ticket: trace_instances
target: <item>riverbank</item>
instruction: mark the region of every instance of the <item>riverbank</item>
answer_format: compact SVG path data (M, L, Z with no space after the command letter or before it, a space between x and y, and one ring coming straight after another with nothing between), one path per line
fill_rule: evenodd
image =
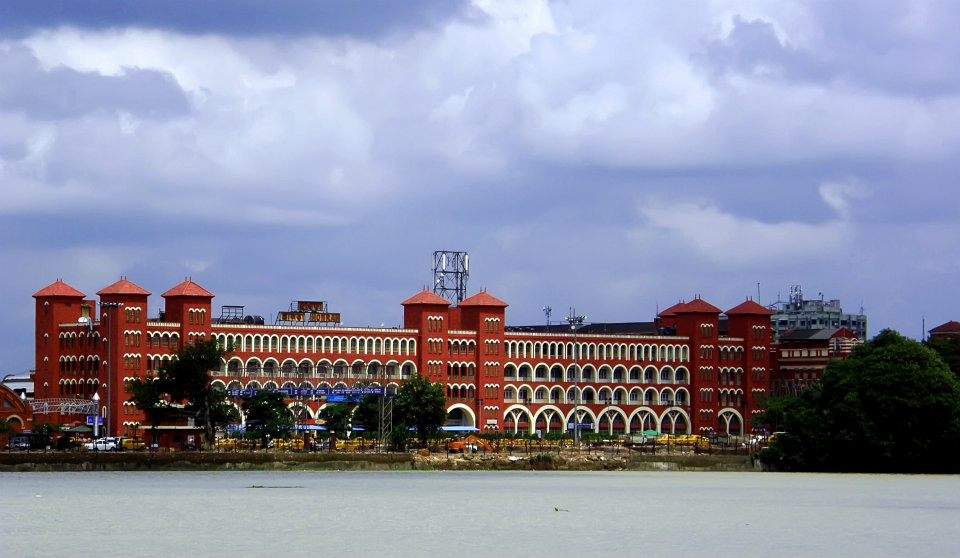
M272 452L175 452L153 453L146 452L98 453L68 452L18 452L0 454L0 471L126 471L177 470L187 471L276 470L421 470L482 471L486 470L613 471L758 471L747 455L646 454L603 452L519 454L475 454L471 455L416 453L294 453Z

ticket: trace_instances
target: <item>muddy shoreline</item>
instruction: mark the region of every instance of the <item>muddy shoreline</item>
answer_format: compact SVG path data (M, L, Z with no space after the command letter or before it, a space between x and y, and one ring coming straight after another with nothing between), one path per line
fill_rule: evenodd
M740 472L761 470L760 465L751 461L750 456L734 455L661 454L643 454L603 452L564 453L484 454L465 455L438 453L389 453L385 454L337 453L225 452L113 453L42 452L0 453L0 472L59 471L142 471L321 470L376 470L482 471L491 470L602 471L725 471Z

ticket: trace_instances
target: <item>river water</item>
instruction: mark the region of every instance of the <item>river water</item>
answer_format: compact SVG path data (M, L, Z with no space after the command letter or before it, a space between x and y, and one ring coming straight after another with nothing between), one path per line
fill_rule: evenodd
M757 473L676 473L412 472L202 472L0 473L0 553L1 557L38 556L273 556L585 556L960 556L960 476L818 475Z

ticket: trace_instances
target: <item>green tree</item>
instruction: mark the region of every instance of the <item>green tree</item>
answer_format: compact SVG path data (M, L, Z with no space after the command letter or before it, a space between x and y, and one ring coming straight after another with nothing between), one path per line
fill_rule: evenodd
M351 405L343 404L333 404L327 406L320 410L319 417L323 422L328 431L330 444L329 450L334 451L337 437L342 434L344 437L351 427L351 420L353 409Z
M872 340L857 349L847 360L831 362L819 383L795 397L771 399L764 420L771 429L783 431L761 457L766 462L783 470L891 472L937 472L960 471L960 462L956 458L960 440L960 383L934 351L893 331L885 330Z
M947 337L939 336L930 338L926 341L925 345L935 351L957 377L960 378L960 337Z
M163 386L156 377L151 376L143 379L137 378L126 381L126 389L130 395L129 401L134 403L144 414L151 430L151 443L157 443L157 427L171 416L171 408L168 402L164 399Z
M255 395L244 399L243 408L246 415L246 428L247 432L254 435L264 441L264 446L268 437L275 438L288 438L294 426L293 415L284 402L284 395L280 393L260 391Z
M224 390L211 385L212 371L219 368L228 351L219 347L215 340L199 340L181 347L172 360L166 362L153 381L153 387L144 386L142 382L133 384L135 390L131 399L147 416L148 420L162 421L177 415L193 418L195 422L203 427L203 444L207 449L213 444L215 428L240 420L238 412L227 400ZM161 412L159 406L168 406L167 412ZM158 413L154 418L150 418L150 413Z
M434 384L422 376L415 375L400 387L394 400L393 421L395 425L415 429L421 445L425 445L430 437L438 433L446 420L446 412L444 392L442 384Z
M204 447L210 448L214 439L215 427L227 425L232 414L223 391L211 386L211 371L219 369L228 351L219 347L216 341L211 339L197 341L183 346L177 353L176 357L167 363L160 371L160 379L168 392L171 402L183 404L185 413L195 419L195 423L203 426L203 435Z
M0 419L0 445L0 451L4 448L9 441L9 437L13 430L12 425L8 422L4 420Z
M352 423L356 427L362 427L367 433L379 433L380 423L380 400L379 396L369 395L362 398L362 399L353 412Z
M45 423L34 426L31 433L30 442L32 449L44 449L51 444L51 441L54 435L59 429L59 427L48 423Z

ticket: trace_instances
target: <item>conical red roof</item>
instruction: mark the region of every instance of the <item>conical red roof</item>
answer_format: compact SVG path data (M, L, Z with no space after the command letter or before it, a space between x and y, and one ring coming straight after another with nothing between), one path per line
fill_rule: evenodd
M188 278L162 294L162 297L206 297L211 298L215 296L211 293L198 284Z
M101 296L106 295L137 295L150 296L150 292L122 277L121 279L97 292L97 294Z
M86 295L59 279L56 280L56 281L33 294L33 297L37 298L44 297L67 297L82 298Z
M467 307L471 306L476 307L496 307L505 308L509 305L501 300L491 295L485 291L481 291L461 301L459 305L461 307Z
M772 311L752 300L746 300L746 301L726 311L725 314L729 316L738 315L751 315L768 316L773 315Z
M675 316L677 310L683 307L686 304L682 302L679 302L665 309L659 313L659 317L666 317Z
M714 314L718 314L722 312L720 309L705 301L699 298L696 298L678 308L674 312L677 314L690 314L695 313Z
M424 290L411 297L401 303L403 306L410 305L440 305L449 306L449 301L427 290Z
M934 334L939 333L955 333L960 332L960 322L954 321L950 321L933 328L928 332Z

